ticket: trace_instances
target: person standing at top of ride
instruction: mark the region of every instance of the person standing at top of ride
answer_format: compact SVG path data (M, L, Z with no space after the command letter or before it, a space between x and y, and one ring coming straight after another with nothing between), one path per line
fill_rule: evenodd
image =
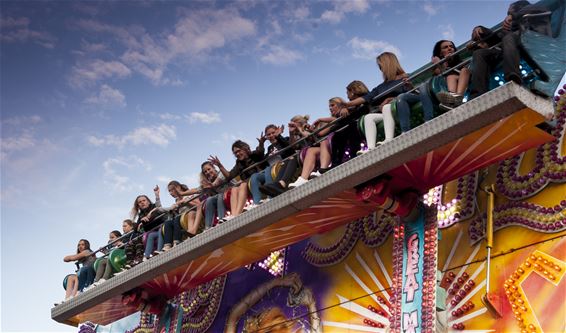
M154 250L160 251L163 246L163 237L159 228L152 230L165 219L157 219L157 215L156 208L161 207L159 186L156 185L154 189L155 199L155 204L145 195L140 195L136 198L130 213L132 221L137 219L135 228L139 232L147 232L147 234L144 257L148 259ZM143 258L135 257L133 262L127 263L131 266L140 262ZM157 248L154 248L154 243L157 239Z
M89 285L93 283L95 276L95 271L93 267L96 257L92 253L89 241L85 239L81 239L77 246L76 254L70 255L64 257L64 262L68 262L75 261L82 266L78 271L78 291L82 292L84 288L88 287Z
M248 144L240 140L233 143L232 147L232 151L237 160L233 168L229 171L225 168L216 156L210 156L209 161L218 167L222 173L226 178L231 180L239 175L241 182L237 187L238 188L237 201L235 207L231 205L231 217L235 217L242 213L248 196L248 186L247 181L254 173L262 171L265 167L265 163L258 164L251 168L251 166L263 160L265 151L263 145L265 138L262 137L258 139L259 144L253 152Z
M488 86L490 71L502 61L503 65L504 78L507 82L512 81L518 84L522 84L519 66L520 59L519 52L521 45L519 33L521 20L524 15L529 14L541 13L547 11L545 7L537 4L531 5L528 1L523 0L512 3L509 7L507 14L503 22L502 29L500 36L502 41L500 49L496 48L485 48L474 51L472 58L472 67L471 92L470 99L474 98L488 91ZM546 28L545 22L535 22L528 27L534 30L543 33Z
M112 267L109 262L109 258L105 257L100 259L96 270L96 274L94 282L91 286L95 286L101 284L107 280L111 277L113 272ZM105 254L109 254L112 249L116 247L120 247L123 243L118 239L123 235L117 230L113 230L109 235L108 245L101 251Z
M445 75L446 85L448 90L439 92L437 96L441 104L444 109L450 109L461 105L465 93L468 87L470 76L470 70L465 66L464 68L452 70ZM437 63L444 59L448 59L436 68L434 74L439 75L451 68L458 66L462 61L459 55L453 55L456 51L456 46L452 41L446 40L440 40L435 45L433 49L432 63Z
M189 233L189 237L193 237L197 232L202 217L201 213L197 218L197 206L200 206L200 202L198 199L198 194L201 189L190 189L184 184L182 184L175 180L168 183L168 190L171 196L176 200L172 207L165 209L175 215L164 223L164 244L162 250L167 251L181 242L183 232L180 220L182 214L188 214L187 232Z
M384 127L386 131L386 140L392 139L394 134L394 121L389 107L383 108L387 105L397 96L407 91L408 84L408 75L401 66L396 55L390 52L385 52L376 57L376 62L383 76L383 82L376 87L370 92L361 97L357 97L345 104L345 108L350 108L362 105L377 105L382 114L370 114L368 118L364 123L367 124L366 133L366 137L371 136L368 141L368 146L374 146L375 140L376 127L375 122L384 120ZM342 116L348 114L348 109L344 109L340 111ZM358 141L356 151L360 145Z
M313 146L305 148L301 151L301 155L304 155L302 168L300 177L294 182L288 185L290 189L307 183L309 178L319 176L327 170L328 170L331 164L333 151L331 144L334 133L330 133L332 128L327 127L316 134L320 137L328 136L327 138L320 142L319 146ZM317 119L313 124L314 130L320 129L338 118L339 113L345 102L341 97L334 97L329 100L329 109L331 116ZM313 172L316 166L318 160L320 166L318 171Z
M247 208L252 209L260 203L261 195L260 186L273 183L271 172L274 165L293 153L290 149L278 155L277 152L289 146L289 139L282 136L284 129L284 124L280 127L271 124L265 127L265 135L261 133L260 137L264 137L270 144L267 149L268 166L263 170L252 175L250 181L250 189L254 203Z

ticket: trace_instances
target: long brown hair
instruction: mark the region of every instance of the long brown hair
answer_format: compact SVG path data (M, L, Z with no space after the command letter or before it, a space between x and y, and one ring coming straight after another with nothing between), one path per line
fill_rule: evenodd
M380 67L383 75L383 79L385 82L395 80L401 75L406 75L406 73L401 66L396 55L390 52L384 52L377 56L376 61Z
M79 254L81 252L79 246L80 248L80 243L83 242L84 242L86 246L86 247L85 251L86 250L92 251L90 247L90 242L88 240L84 239L80 239L77 245L77 254Z
M154 204L152 202L147 195L138 195L135 200L132 208L130 214L132 220L135 220L138 215L140 211L138 204L138 202L137 202L139 198L144 197L147 199L151 206L152 205Z

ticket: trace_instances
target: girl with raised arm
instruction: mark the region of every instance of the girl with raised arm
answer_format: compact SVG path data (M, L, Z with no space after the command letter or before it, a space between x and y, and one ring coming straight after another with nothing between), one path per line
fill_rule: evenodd
M253 152L248 144L240 140L233 143L232 147L232 151L236 159L236 163L233 168L229 171L225 168L216 156L210 156L209 161L219 168L219 169L226 178L231 180L239 176L241 181L241 183L237 185L237 201L234 206L231 203L231 217L234 217L242 213L248 196L248 186L247 181L254 173L259 172L264 169L265 165L261 164L255 165L256 164L264 159L264 150L262 138L257 138L260 144Z

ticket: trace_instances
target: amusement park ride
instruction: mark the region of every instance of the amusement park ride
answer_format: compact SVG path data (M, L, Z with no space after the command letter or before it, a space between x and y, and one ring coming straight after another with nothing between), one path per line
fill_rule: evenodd
M129 332L219 332L233 329L260 332L285 328L316 332L418 332L450 331L497 332L563 332L566 328L566 283L563 278L566 271L566 145L565 138L566 97L551 99L566 69L564 0L542 1L551 11L552 33L550 37L525 30L521 38L529 57L524 75L530 78L529 88L506 82L491 91L402 134L362 156L356 157L318 177L194 238L91 289L51 310L53 320L73 325L89 322L98 325L109 325L142 310L141 322ZM260 324L275 307L284 319L274 319L270 325ZM94 325L82 325L95 332Z

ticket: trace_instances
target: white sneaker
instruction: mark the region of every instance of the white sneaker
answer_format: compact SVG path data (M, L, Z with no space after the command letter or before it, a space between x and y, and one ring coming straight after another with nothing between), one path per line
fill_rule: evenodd
M309 181L301 177L300 177L294 182L289 184L288 187L290 188L294 188L302 185L307 183Z
M246 208L245 206L244 211L248 211L253 209L259 206L258 204L253 203L249 204Z
M377 142L377 145L382 145L387 143L393 140L391 139L387 139L382 141Z
M144 256L142 260L142 262L147 262L145 261L149 260L149 258Z
M83 289L83 292L85 292L95 287L94 283L88 286Z
M267 202L271 200L270 198L266 198L261 200L260 199L260 204L266 203Z
M311 178L320 177L322 174L318 171L313 171L315 172L311 172L310 176Z

